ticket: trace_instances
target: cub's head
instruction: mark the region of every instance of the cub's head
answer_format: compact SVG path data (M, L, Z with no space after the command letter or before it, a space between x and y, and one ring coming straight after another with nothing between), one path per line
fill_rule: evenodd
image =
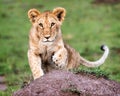
M47 11L42 13L36 9L30 9L28 12L28 16L33 26L37 32L38 37L40 37L40 40L43 42L53 42L58 34L59 34L60 26L62 23L64 19L66 12L64 8L59 7L57 8L56 8L52 11Z

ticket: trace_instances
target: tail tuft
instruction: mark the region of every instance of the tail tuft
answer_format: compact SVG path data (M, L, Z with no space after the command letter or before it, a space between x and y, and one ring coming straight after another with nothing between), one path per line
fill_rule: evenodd
M104 51L105 51L105 50L107 46L105 45L101 45L101 50Z

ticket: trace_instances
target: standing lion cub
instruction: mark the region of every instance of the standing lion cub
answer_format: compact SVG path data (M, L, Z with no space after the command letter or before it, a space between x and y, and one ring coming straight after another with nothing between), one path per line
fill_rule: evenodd
M48 72L53 69L59 69L68 70L73 68L78 67L78 65L82 64L89 67L96 67L102 64L103 64L109 53L109 50L107 46L102 46L102 49L104 52L103 56L97 61L93 62L91 62L87 60L80 56L78 52L77 52L71 47L63 42L61 30L61 26L65 16L66 12L64 8L59 7L57 8L56 8L52 11L47 11L42 13L40 12L36 9L30 9L28 12L28 16L32 24L32 25L29 36L29 44L28 57L30 68L31 68L34 79L36 79L43 75L44 75L45 72Z

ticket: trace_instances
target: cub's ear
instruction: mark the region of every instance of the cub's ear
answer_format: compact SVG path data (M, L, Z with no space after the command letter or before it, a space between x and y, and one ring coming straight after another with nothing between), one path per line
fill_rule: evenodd
M59 8L55 8L53 11L53 14L57 17L60 22L62 22L63 21L66 14L66 10L64 8L58 7Z
M40 12L36 9L30 9L28 12L28 17L33 24L36 20L36 19L40 14Z

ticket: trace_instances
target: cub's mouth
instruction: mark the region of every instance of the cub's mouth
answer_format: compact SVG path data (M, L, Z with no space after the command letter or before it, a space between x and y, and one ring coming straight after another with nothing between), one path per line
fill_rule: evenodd
M54 42L56 38L57 37L53 38L50 38L46 39L48 38L43 38L43 40L41 41L46 42Z
M55 40L44 39L43 42L53 42Z
M46 40L48 41L42 41L45 42L54 42L52 41Z

